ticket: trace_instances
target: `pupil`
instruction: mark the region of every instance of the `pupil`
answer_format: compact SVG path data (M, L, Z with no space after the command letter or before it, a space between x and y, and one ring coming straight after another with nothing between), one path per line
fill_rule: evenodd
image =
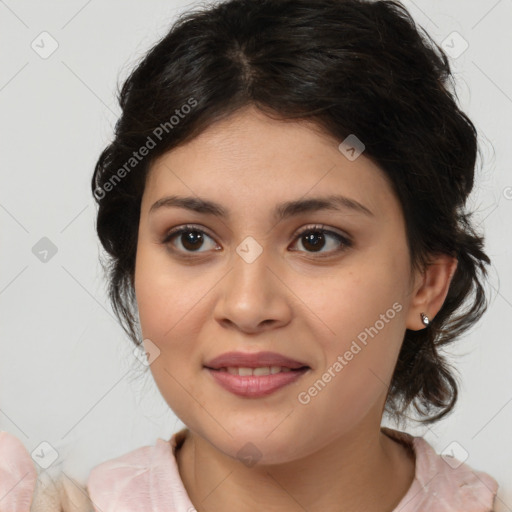
M202 242L202 234L196 231L190 231L183 235L185 237L184 240L183 246L187 249L192 250L198 249L200 246Z
M314 232L307 235L305 235L305 240L307 241L305 245L309 244L313 247L313 251L315 249L323 248L321 247L320 247L324 241L324 237L322 233L318 232ZM314 241L315 237L319 239L319 241Z

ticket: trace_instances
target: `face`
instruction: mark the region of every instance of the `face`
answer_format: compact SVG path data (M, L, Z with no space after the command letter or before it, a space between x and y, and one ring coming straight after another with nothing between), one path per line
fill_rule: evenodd
M308 123L274 121L250 107L213 126L190 142L162 156L151 167L142 201L135 274L135 288L142 331L150 354L157 354L150 367L162 395L179 418L193 431L223 453L233 457L249 442L256 446L262 463L284 463L311 454L337 439L380 424L386 394L406 328L406 317L410 299L410 266L401 207L382 171L363 154L351 161L337 148L341 142L325 135ZM288 370L285 360L228 361L229 371L209 369L213 359L231 351L253 356L268 351L297 362L302 369ZM172 195L216 203L219 208L194 208L194 203L165 201ZM309 200L328 200L335 196L345 197L327 208ZM237 367L266 367L250 377Z

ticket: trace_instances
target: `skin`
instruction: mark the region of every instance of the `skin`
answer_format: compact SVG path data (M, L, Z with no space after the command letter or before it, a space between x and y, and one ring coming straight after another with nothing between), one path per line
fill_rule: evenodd
M403 212L382 170L363 154L351 162L338 149L339 142L307 122L273 120L251 106L210 127L194 140L160 157L151 167L142 201L135 274L135 289L143 335L161 351L150 367L160 393L190 431L177 455L178 468L189 495L197 511L386 511L394 510L414 479L414 456L379 430L386 396L406 328L422 330L420 311L433 318L443 304L457 261L446 255L439 255L424 273L411 276ZM221 388L202 366L213 357L232 350L251 352L275 351L307 364L311 369L297 381L264 398L241 398ZM396 302L403 307L308 404L299 403L297 394L308 390L366 328L374 325ZM365 215L349 209L310 212L276 222L270 214L279 202L336 194L342 194L366 206L374 215ZM156 201L171 194L193 196L216 201L232 213L225 219L176 207L148 211ZM353 240L349 248L328 233L316 251L298 232L316 224ZM164 244L165 233L186 223L204 231L203 242L191 246L181 235ZM238 255L235 249L250 235L264 251L251 264ZM236 455L249 442L257 448L260 458L254 466L246 466Z

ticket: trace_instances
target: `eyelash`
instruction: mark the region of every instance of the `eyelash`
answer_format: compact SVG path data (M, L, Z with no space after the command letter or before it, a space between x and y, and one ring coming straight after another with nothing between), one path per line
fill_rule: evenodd
M342 235L331 230L326 229L324 225L313 225L305 228L295 235L294 241L298 240L307 234L315 233L330 234L342 244L337 250L329 251L326 256L324 253L317 253L309 251L305 251L309 254L319 254L319 258L331 256L333 253L338 254L352 247L353 243L352 240ZM194 225L183 225L168 232L165 236L161 243L168 246L172 239L186 233L193 232L197 232L208 237L213 239L208 233ZM196 255L201 253L197 251L186 251L185 254ZM184 252L176 249L170 249L174 252Z

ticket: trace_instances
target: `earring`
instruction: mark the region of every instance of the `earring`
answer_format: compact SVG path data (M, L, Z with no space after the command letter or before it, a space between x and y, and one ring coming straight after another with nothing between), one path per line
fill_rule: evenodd
M425 326L428 326L430 322L430 321L427 315L423 313L420 313L422 321Z

